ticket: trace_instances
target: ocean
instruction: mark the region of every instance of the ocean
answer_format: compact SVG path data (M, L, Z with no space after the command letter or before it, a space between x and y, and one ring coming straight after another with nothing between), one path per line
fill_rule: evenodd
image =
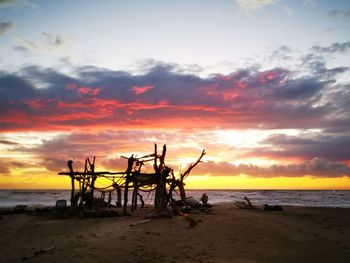
M350 191L336 190L215 190L209 189L211 190L186 190L186 195L199 199L204 192L209 196L209 203L213 204L223 202L232 202L239 200L241 200L244 195L248 197L254 205L260 205L266 204L273 205L303 206L312 207L350 207ZM54 206L57 200L66 199L69 204L70 194L70 190L0 190L0 207L13 207L17 205L33 205ZM146 204L152 204L153 196L146 193L141 193ZM111 200L116 200L116 194L114 193Z

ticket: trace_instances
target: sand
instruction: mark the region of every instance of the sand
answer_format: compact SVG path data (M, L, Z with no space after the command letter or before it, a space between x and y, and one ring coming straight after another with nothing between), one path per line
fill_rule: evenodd
M41 216L30 216L25 214L3 215L0 221L0 262L234 262L240 263L263 262L350 262L350 209L326 208L284 207L284 211L245 210L236 208L233 204L219 204L214 207L211 214L197 212L188 214L193 221L197 223L191 228L191 221L182 216L178 216L168 219L153 219L146 223L130 226L130 224L143 220L147 209L139 210L132 216L121 217L81 219L73 218L62 220ZM53 250L36 255L25 261L21 259L26 256L30 256L37 251L50 248Z

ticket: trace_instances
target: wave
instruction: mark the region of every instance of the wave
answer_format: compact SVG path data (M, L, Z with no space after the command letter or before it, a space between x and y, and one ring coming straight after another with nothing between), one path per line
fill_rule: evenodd
M274 205L306 206L315 207L350 207L350 191L342 190L187 190L186 192L187 196L191 196L198 199L205 193L209 196L209 202L213 204L223 202L233 202L241 199L245 194L254 204L259 205L267 204ZM37 205L54 206L57 200L66 199L68 202L70 198L70 190L0 190L0 207L12 207L18 205ZM149 195L145 194L143 198L144 198L146 204L152 204L154 195L152 194ZM116 201L116 193L114 193L111 200ZM179 200L179 194L175 193L174 197ZM98 191L95 195L98 196Z

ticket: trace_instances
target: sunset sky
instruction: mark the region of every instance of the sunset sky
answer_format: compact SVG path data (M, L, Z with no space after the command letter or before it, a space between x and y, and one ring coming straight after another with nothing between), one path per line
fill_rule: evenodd
M166 161L177 173L196 160L204 148L207 154L187 179L187 188L331 189L350 189L350 1L346 0L206 0L90 1L0 0L0 188L70 188L69 179L56 173L65 171L67 160L72 159L77 169L81 169L84 158L96 156L96 170L125 171L127 161L120 156L141 155L151 153L156 142L159 147L167 143L168 153Z

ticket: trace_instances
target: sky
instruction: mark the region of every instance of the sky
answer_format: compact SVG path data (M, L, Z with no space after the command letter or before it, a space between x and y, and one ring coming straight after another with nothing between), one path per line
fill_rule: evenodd
M96 156L96 170L125 171L127 163L121 156L141 156L152 152L156 142L159 147L167 143L168 152L166 161L174 170L176 175L197 159L204 148L208 152L186 180L187 188L254 189L350 189L350 2L346 0L246 0L108 1L82 1L0 0L0 188L70 188L69 179L56 173L67 170L67 160L73 160L75 169L80 170L86 157Z

